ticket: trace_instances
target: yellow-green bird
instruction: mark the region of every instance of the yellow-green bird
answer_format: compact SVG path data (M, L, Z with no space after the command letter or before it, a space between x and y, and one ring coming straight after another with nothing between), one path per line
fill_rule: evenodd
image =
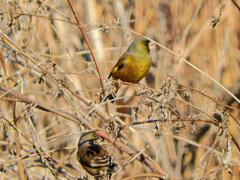
M111 77L116 80L119 80L132 83L137 83L144 77L145 77L149 70L151 66L151 60L149 44L151 46L149 40L145 38L141 37L137 37L130 45L127 51L121 56L116 64L113 68L108 77L109 78ZM109 95L108 98L112 101L110 102L114 102L113 98L114 99L119 88L119 85L115 84L116 90L114 93Z

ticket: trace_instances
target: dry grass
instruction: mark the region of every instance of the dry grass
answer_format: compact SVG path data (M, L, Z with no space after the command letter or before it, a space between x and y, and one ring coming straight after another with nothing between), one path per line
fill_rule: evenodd
M99 1L62 0L46 1L9 0L0 2L0 52L1 68L0 87L1 117L0 156L0 179L64 179L91 178L77 162L76 155L78 139L83 132L94 129L109 142L109 151L119 166L112 179L155 179L162 177L173 179L240 179L239 165L240 137L239 128L240 68L240 24L239 1L221 0L199 0L173 1L157 0L146 1L142 0L129 1L125 0ZM147 77L138 84L124 84L117 95L118 99L114 104L99 101L112 89L112 82L106 79L112 67L130 43L138 35L143 35L161 44L153 55L153 65ZM236 96L231 95L220 86L224 86Z

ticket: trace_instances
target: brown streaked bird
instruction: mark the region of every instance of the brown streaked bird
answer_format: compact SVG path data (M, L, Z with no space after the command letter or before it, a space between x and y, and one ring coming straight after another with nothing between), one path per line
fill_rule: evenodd
M111 174L116 171L117 164L113 162L112 158L103 146L98 143L99 139L99 136L94 132L88 132L83 134L80 138L78 145L77 159L84 169L91 175L95 177L95 179L102 179L103 176L108 177L106 176L111 177Z
M138 37L132 42L126 52L121 56L116 64L112 69L108 77L109 78L111 77L116 80L119 80L132 83L137 83L144 77L145 77L149 70L151 66L151 64L150 47L149 49L150 41L147 39L142 37ZM116 89L114 93L108 95L108 100L109 98L113 104L114 100L114 99L120 86L118 82L115 85Z

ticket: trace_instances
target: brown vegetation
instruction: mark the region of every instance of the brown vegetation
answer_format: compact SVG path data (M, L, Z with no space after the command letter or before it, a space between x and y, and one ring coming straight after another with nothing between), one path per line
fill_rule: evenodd
M107 141L107 149L118 165L118 171L112 175L112 179L155 179L159 178L180 179L240 179L239 165L240 137L239 129L240 93L240 13L239 2L232 0L170 0L137 0L133 1L121 0L55 0L51 1L43 0L33 1L21 0L0 1L0 51L1 71L0 84L1 120L0 151L0 179L80 179L93 178L82 169L76 158L77 144L81 134L89 130L94 130ZM148 76L138 84L124 83L118 93L115 103L100 101L112 91L114 81L106 79L112 67L132 40L140 35L155 41L158 45L158 50L152 53L153 65Z

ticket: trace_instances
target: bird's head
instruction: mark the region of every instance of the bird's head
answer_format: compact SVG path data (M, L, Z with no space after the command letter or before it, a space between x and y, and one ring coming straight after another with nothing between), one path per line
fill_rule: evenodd
M96 143L96 141L98 138L97 134L94 132L87 132L83 134L82 133L82 137L81 135L78 145L79 146L80 146L86 143L87 142L92 142Z
M143 55L149 55L150 51L149 46L150 41L148 39L141 37L136 38L133 42L132 42L127 51L131 53L135 53Z

